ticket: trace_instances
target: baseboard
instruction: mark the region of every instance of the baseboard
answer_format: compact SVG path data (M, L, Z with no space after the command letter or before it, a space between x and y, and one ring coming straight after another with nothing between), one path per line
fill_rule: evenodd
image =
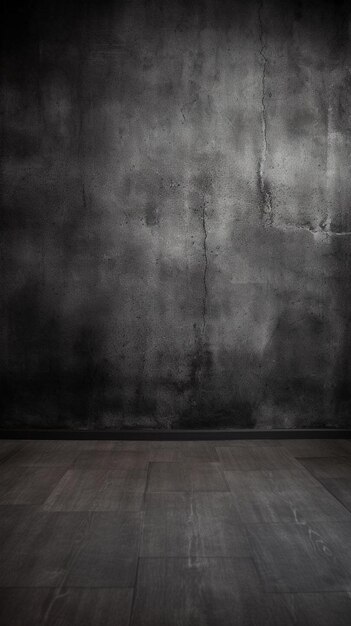
M0 430L0 439L18 439L63 440L158 440L166 441L197 440L248 440L271 439L337 439L351 438L351 429L309 429L287 429L253 430L238 429L226 430L122 430L118 431L58 430Z

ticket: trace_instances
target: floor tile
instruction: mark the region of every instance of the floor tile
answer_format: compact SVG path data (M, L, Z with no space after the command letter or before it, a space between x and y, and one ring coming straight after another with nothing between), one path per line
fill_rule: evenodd
M135 603L130 626L219 626L239 625L244 626L259 624L267 624L264 620L264 603L259 580L252 562L247 559L187 558L154 559L142 558L139 564ZM261 622L257 622L257 615L260 615Z
M42 441L33 440L24 442L19 451L10 457L5 463L10 464L28 466L63 466L67 468L72 464L79 453L80 449L80 442L76 441Z
M345 478L351 480L351 460L340 456L338 457L328 457L306 458L299 459L300 464L310 472L316 479L333 478Z
M139 511L143 508L144 494L146 488L147 476L147 472L143 470L108 470L105 475L101 487L93 501L94 510L99 511Z
M138 469L147 470L149 459L149 455L147 451L133 451L113 449L114 450L101 450L85 450L79 454L75 462L75 468L87 469L91 468L96 469Z
M95 510L95 502L103 486L106 475L106 471L97 469L68 469L51 493L43 505L43 509L49 511L91 511Z
M53 596L46 618L44 626L129 626L129 622L132 602L133 593L133 589L103 589L85 588L87 589L64 588L57 591Z
M292 470L256 471L225 471L225 476L232 493L238 515L242 521L248 523L271 522L297 522L319 520L344 520L351 519L349 513L343 505L337 500L319 483L304 470Z
M63 476L65 469L59 466L38 467L34 466L27 467L12 465L8 465L0 467L0 505L9 504L18 504L39 505L45 502L45 501Z
M335 439L331 440L327 439L287 439L282 442L282 446L293 456L296 458L313 457L322 457L339 456L343 454L343 445L340 440Z
M65 584L69 587L134 587L141 532L141 517L139 513L127 512L123 513L115 512L97 512L92 514L88 530L80 549L67 577Z
M270 447L268 446L248 446L226 447L217 446L216 449L223 467L225 470L243 470L245 471L256 470L293 469L297 467L297 461L287 452L282 448L277 446Z
M0 589L0 590L0 622L1 626L43 626L47 608L50 604L50 599L54 590L47 588L5 588Z
M142 539L140 552L141 556L157 557L162 556L174 557L197 556L229 556L244 557L250 555L250 549L245 531L239 522L232 500L231 495L224 492L196 492L192 493L148 493L145 502L145 512Z
M228 487L220 470L219 464L211 463L160 463L150 463L148 483L147 490L155 492L164 491L228 491Z
M265 596L267 607L271 616L276 615L277 623L283 626L289 625L294 626L349 626L351 615L351 597L349 593L295 593L293 594L267 594Z
M250 541L253 549L255 561L260 573L262 582L268 592L319 592L348 591L351 587L351 522L312 522L300 524L292 523L279 524L253 524L247 526Z
M0 527L5 523L5 532L0 549L0 587L55 587L61 584L71 567L87 528L87 522L86 515L82 513L50 513L18 507L7 508L2 513L6 519ZM11 520L11 527L7 524Z

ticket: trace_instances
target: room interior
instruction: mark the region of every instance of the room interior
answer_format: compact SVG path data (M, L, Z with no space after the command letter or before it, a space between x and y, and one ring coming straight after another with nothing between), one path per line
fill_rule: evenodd
M7 626L350 626L351 620L351 281L351 40L351 6L346 0L241 0L4 0L1 24L1 140L0 475L0 625Z

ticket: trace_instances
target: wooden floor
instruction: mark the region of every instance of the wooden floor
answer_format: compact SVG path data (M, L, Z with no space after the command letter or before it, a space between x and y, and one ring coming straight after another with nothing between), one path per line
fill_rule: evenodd
M333 440L246 441L183 442L49 441L0 441L0 626L297 626L351 626L351 441Z

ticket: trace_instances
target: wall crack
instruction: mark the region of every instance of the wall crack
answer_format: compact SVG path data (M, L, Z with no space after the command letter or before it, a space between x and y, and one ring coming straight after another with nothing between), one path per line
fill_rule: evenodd
M203 296L202 319L202 334L204 335L206 329L207 313L207 303L208 289L207 284L208 264L207 241L208 234L207 230L206 217L206 204L204 201L202 208L202 218L203 240L203 255L204 259L203 276Z
M259 183L262 200L262 218L266 226L267 225L272 225L274 220L272 197L266 181L265 170L268 150L267 137L267 122L266 99L266 74L268 59L265 53L267 45L265 39L262 14L263 12L263 0L261 0L258 10L259 33L260 49L259 53L262 60L261 94L261 118L262 140L262 146L261 155L259 163Z

